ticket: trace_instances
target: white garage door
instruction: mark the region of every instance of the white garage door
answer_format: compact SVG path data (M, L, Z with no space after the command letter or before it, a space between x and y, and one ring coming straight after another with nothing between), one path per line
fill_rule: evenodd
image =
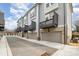
M43 32L41 35L42 40L45 40L55 42L62 43L62 32Z

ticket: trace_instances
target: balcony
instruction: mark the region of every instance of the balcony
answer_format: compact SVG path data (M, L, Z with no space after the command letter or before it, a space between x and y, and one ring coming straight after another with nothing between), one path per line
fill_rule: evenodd
M25 25L23 29L24 32L27 32L28 30L28 25Z
M23 29L22 27L18 27L16 30L16 32L20 32L24 30Z
M32 21L31 25L28 26L28 30L30 31L34 31L36 28L36 22Z
M4 25L2 24L0 24L0 31L4 31Z
M55 29L58 25L58 15L55 11L54 14L52 18L53 19L49 19L45 21L41 22L40 23L40 29L44 29L54 27Z

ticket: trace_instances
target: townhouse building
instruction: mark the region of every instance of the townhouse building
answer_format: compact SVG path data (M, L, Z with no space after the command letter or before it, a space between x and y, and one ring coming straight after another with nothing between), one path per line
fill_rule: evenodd
M23 16L17 21L18 27L21 27L25 29L24 31L25 33L25 37L30 39L43 40L54 42L61 43L69 43L71 38L72 38L72 31L71 27L72 19L72 12L73 12L72 8L72 4L70 3L37 3L33 5L32 8L30 8L24 16Z
M0 12L0 31L4 31L4 27L5 23L4 18L4 14L1 10Z

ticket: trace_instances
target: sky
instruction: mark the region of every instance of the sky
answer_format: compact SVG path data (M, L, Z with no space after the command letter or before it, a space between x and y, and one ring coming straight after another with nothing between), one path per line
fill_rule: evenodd
M26 11L31 8L33 4L31 3L0 3L0 10L4 12L5 16L4 14L5 18L5 28L9 30L15 30L13 29L17 28L17 20L22 16L26 13L24 12L28 12ZM73 6L72 20L72 24L74 29L76 27L74 25L76 20L79 20L79 4L78 3L74 3Z
M79 4L75 3L74 5L73 3L73 12L72 16L73 22L77 20L79 20Z
M76 29L75 25L77 22L77 20L79 24L79 3L73 3L73 5L72 3L73 7L72 20L72 30L75 30Z
M5 21L5 29L11 30L15 30L13 29L17 28L17 20L22 16L26 13L24 12L27 12L28 9L32 7L33 4L31 3L0 3L0 10L4 12L4 15L5 19L4 17Z

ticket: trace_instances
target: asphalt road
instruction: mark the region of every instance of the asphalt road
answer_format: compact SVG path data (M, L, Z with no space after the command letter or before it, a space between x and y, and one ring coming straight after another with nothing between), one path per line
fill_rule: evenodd
M42 45L35 43L24 40L16 37L7 37L7 40L10 48L13 55L14 56L41 56L39 55L43 53L43 51L46 51L48 53L48 57L49 56L56 52L58 49L49 47L47 46Z

